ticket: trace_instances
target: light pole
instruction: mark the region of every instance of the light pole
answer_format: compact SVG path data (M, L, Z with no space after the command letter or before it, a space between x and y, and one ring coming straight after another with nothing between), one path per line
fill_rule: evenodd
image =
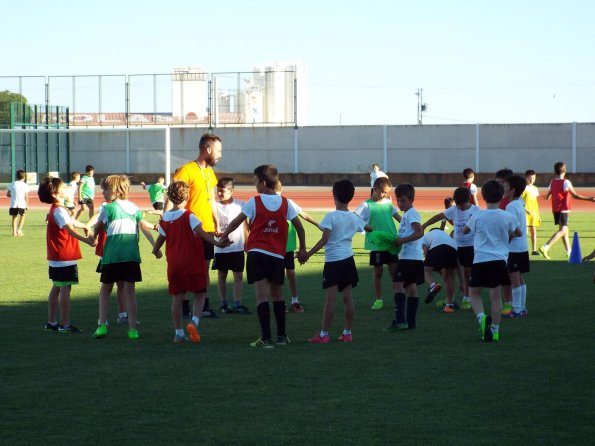
M417 122L418 126L423 124L422 119L423 114L427 109L427 104L423 102L423 89L419 88L415 94L418 96L417 113Z

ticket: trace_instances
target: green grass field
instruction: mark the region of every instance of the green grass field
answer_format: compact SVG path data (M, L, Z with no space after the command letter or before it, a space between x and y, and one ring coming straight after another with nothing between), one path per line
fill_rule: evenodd
M0 225L1 268L0 321L0 437L5 445L58 444L139 444L280 445L285 444L342 445L428 444L433 445L587 444L595 434L595 318L593 264L568 265L560 241L552 248L552 261L531 257L531 273L527 275L529 319L502 321L500 344L482 343L471 311L443 314L433 305L420 304L417 330L390 334L381 331L393 318L389 277L385 277L385 309L372 313L371 273L361 235L354 239L361 283L354 291L356 310L353 344L310 345L305 341L320 328L323 293L321 288L322 252L305 266L297 267L300 298L307 311L302 314L289 313L287 325L292 345L271 350L253 350L247 345L260 335L256 316L230 315L202 322L202 344L174 345L164 261L152 258L147 241L141 240L144 281L137 286L141 340L128 341L125 328L112 323L107 339L91 339L97 319L98 289L97 261L90 247L82 246L84 259L79 263L80 284L72 290L72 323L85 331L81 336L44 331L50 282L46 275L44 211L31 211L22 238L11 238L8 214ZM595 247L594 214L572 214L570 227L579 233L584 256ZM550 214L544 213L539 238L542 244L555 230ZM338 306L332 336L337 337L342 328L342 304ZM253 290L245 285L243 302L254 311ZM308 247L318 241L319 233L306 223ZM214 286L210 287L213 307L219 308ZM115 322L115 297L111 307L110 321Z

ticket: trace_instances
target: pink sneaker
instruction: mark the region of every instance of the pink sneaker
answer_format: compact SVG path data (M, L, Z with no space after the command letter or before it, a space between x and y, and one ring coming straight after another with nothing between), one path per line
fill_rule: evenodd
M328 335L323 337L322 338L318 332L317 334L308 340L309 343L318 344L325 344L329 343L330 339L330 338Z
M352 342L352 334L344 334L340 336L339 335L338 341L341 342L348 343Z
M298 313L303 313L304 311L304 307L298 302L292 304L291 305L293 312Z

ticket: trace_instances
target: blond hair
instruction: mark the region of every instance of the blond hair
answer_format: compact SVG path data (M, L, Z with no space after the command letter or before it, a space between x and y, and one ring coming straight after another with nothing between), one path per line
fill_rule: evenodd
M190 186L184 181L178 180L172 182L169 186L167 190L167 196L169 200L173 203L178 205L183 202L188 200L189 196Z
M130 180L128 176L124 175L108 175L102 183L105 187L109 187L112 191L117 199L121 199L124 200L128 199L130 186Z

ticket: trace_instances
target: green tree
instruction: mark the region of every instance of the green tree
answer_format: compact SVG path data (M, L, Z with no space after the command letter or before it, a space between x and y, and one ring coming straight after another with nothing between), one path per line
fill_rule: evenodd
M27 104L27 98L19 93L15 93L5 90L0 92L0 128L8 128L10 124L10 104L14 102Z

